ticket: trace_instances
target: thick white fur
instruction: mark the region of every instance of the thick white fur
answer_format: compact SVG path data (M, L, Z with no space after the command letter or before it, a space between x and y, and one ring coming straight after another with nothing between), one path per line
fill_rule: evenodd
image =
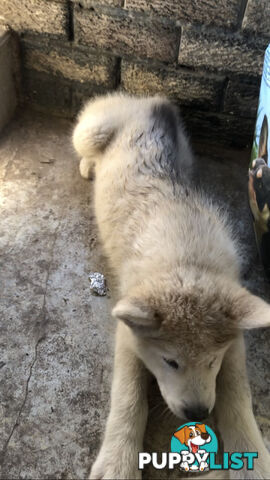
M193 160L184 131L179 125L177 136L177 159L181 182L180 186L161 176L151 174L152 170L161 168L154 163L161 149L171 154L170 146L160 129L153 132L151 115L154 107L167 102L161 98L136 98L115 94L90 101L79 116L73 137L73 145L81 157L80 170L83 177L89 178L91 170L95 167L95 211L102 243L116 286L116 297L119 301L114 308L113 314L118 320L116 338L115 360L110 412L101 449L91 471L90 479L140 479L142 474L138 470L138 452L143 450L143 439L147 416L147 372L144 365L156 376L163 396L175 414L182 416L184 405L193 403L198 396L210 411L214 404L219 428L224 441L225 451L259 451L259 458L255 463L255 471L230 472L230 478L269 478L270 460L254 418L246 372L244 347L241 329L269 326L270 310L266 303L250 294L240 286L236 251L224 219L206 199L195 193L186 200L185 193L185 175ZM173 341L159 336L157 319L147 299L155 297L159 301L178 289L186 295L199 291L202 298L213 298L235 305L235 314L237 323L235 336L221 348L213 343L203 355L198 355L198 368L189 368L189 356L184 354L179 326L172 324ZM177 361L184 367L174 371L164 363L163 356ZM190 337L190 344L185 344L186 352L192 351L193 345ZM168 311L176 307L168 301ZM206 332L198 330L198 338Z

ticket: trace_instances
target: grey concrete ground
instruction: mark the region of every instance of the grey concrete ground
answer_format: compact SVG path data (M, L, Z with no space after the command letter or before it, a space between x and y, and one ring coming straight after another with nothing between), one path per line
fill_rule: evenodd
M1 479L29 478L34 479L86 478L101 438L108 407L112 361L111 335L112 321L109 316L109 298L90 296L88 273L92 271L105 271L98 243L91 207L91 183L80 178L77 163L70 144L71 124L63 120L53 119L29 112L18 117L4 132L0 141L0 191L1 213L0 234L1 254L1 278L0 397L0 451ZM198 178L203 186L227 207L239 239L244 281L252 290L270 300L270 286L265 282L257 258L246 197L247 155L224 151L222 157L216 151L212 151L209 159L205 154L198 160ZM270 444L269 359L268 350L270 331L256 331L247 336L248 363L256 416L267 443ZM147 451L168 451L172 433L179 425L179 421L166 412L154 384L145 447ZM160 478L161 474L154 473L153 477Z

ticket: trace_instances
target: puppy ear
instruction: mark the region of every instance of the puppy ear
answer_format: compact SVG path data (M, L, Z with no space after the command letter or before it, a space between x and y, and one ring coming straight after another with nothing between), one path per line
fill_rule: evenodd
M187 428L186 426L181 429L175 432L173 435L175 437L183 444L185 443L186 439L186 432Z
M146 334L150 332L150 331L159 327L160 323L158 316L154 310L148 305L146 300L142 300L137 298L129 297L120 300L115 306L112 311L112 316L122 321L131 328L138 334Z
M265 114L264 117L261 129L259 143L258 157L261 158L263 158L266 162L267 164L268 158L268 151L267 147L268 137L268 124L267 117Z
M195 427L199 429L202 433L207 433L206 429L205 424L196 424Z
M238 325L241 329L245 329L264 328L270 326L270 305L266 302L260 298L250 293L245 289L241 289L238 295L237 303L235 304L238 318Z

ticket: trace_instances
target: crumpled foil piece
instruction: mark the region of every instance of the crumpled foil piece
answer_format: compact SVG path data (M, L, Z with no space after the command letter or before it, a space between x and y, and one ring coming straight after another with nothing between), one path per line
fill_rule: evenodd
M90 272L88 277L90 282L90 289L92 294L99 296L104 296L108 293L107 292L106 280L104 275L98 272Z

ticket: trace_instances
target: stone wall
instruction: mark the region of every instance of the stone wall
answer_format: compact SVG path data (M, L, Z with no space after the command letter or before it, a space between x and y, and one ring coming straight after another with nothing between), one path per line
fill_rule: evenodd
M75 114L84 100L92 95L120 88L132 93L143 94L163 93L172 98L180 105L188 127L194 137L237 146L243 146L250 143L254 129L264 51L270 40L270 0L99 0L1 0L0 15L20 37L22 65L23 98L39 108L56 114L71 116Z

